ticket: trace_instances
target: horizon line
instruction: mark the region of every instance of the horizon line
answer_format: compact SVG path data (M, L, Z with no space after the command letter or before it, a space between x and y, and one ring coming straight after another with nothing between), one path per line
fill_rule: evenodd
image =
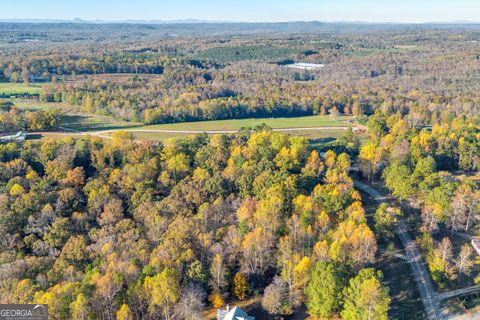
M411 24L415 25L428 24L480 24L480 20L446 20L414 21L380 21L358 20L293 20L263 21L259 20L253 21L231 20L207 20L191 18L184 18L167 20L157 19L84 19L80 18L66 19L44 18L0 18L0 23L81 23L104 24L116 24L120 23L139 24L169 24L188 23L193 24L197 23L208 24L228 23L235 24L264 24L287 23L319 23L332 24L336 23L357 24L402 24L406 25Z

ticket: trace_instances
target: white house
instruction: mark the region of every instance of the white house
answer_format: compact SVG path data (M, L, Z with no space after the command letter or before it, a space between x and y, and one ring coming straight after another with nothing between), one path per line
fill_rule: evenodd
M217 314L217 320L255 320L255 318L251 316L248 315L245 311L240 308L236 306L230 310L228 304L226 310L218 309Z

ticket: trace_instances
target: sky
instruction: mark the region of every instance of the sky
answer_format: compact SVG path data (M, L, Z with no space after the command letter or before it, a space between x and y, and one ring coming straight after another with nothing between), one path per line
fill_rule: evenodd
M88 20L167 20L192 19L224 21L255 22L294 21L353 21L376 22L434 22L457 21L473 21L480 22L480 0L14 0L1 0L0 19L56 19L69 20L77 18Z

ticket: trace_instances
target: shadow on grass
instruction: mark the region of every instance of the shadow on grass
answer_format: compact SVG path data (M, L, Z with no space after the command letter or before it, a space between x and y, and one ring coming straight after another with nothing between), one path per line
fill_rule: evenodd
M140 125L128 125L116 124L114 123L115 119L112 118L112 122L103 122L96 119L96 116L82 115L74 115L64 114L61 121L62 125L67 128L79 131L86 132L90 132L104 130L118 130L122 129L140 127Z
M378 269L382 270L384 277L384 283L389 289L389 293L392 299L392 301L389 312L389 318L401 320L418 319L427 319L427 318L423 310L423 304L419 294L417 285L411 274L409 266L401 260L397 258L383 256L379 261Z
M394 238L388 241L378 241L378 250L377 259L375 264L375 268L382 271L383 275L383 284L389 288L389 294L392 299L389 312L389 319L403 320L420 319L418 320L427 319L419 291L415 280L407 263L403 260L397 257L384 253L389 251L389 245L393 245L396 253L403 253L403 246L396 235ZM367 222L373 230L373 221L372 216L378 205L370 196L362 191L360 191L366 212L368 217Z
M29 133L26 139L27 140L39 140L43 138L45 136L39 133Z
M309 139L311 147L312 146L321 146L332 142L337 140L336 138L332 137L326 137L324 138Z
M272 316L263 308L260 301L257 302L244 307L242 307L250 316L254 316L256 320L271 320ZM307 310L306 306L303 304L296 309L292 315L280 319L288 320L299 320L308 318Z

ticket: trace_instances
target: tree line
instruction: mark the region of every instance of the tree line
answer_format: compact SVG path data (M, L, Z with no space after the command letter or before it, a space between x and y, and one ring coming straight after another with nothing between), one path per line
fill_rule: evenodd
M480 221L480 188L478 183L467 175L478 172L480 164L480 129L478 117L453 117L447 113L443 115L443 120L431 128L414 129L408 118L397 115L387 115L379 113L371 117L367 122L372 141L360 147L359 160L364 176L371 180L377 178L381 175L387 187L397 199L408 202L410 206L416 209L413 216L416 222L415 230L418 234L433 279L440 288L455 287L456 281L471 275L476 253L470 243L465 243L459 250L454 248L448 236L438 239L440 230L469 234L475 231Z
M24 111L17 109L13 103L9 101L4 102L0 102L0 133L9 133L15 131L24 130L33 131L57 129L60 121L60 111L52 109L48 110Z

